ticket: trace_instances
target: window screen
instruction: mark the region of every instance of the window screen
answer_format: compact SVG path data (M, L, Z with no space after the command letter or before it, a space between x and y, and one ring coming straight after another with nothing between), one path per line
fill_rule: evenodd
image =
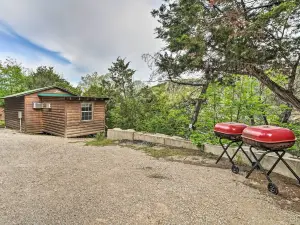
M81 106L81 120L84 121L88 121L92 120L93 116L92 117L93 113L93 110L92 103L82 103Z

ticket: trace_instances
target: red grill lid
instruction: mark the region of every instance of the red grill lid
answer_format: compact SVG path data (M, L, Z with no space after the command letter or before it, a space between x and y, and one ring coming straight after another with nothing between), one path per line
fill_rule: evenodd
M294 134L291 130L290 130L286 128L283 128L275 126L264 125L262 126L257 126L247 127L243 132L242 137L245 138L259 142L266 143L272 143L289 142L297 140Z
M219 123L215 125L214 131L217 132L226 134L235 135L241 135L243 131L247 126L247 125L240 123L228 122L224 122L226 123Z

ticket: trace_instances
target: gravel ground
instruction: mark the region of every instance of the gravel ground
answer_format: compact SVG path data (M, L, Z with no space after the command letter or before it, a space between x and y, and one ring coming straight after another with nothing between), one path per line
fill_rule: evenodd
M243 184L244 178L227 170L197 166L155 159L141 152L124 147L115 146L105 147L94 147L88 146L76 139L66 139L57 137L19 134L9 130L0 129L0 224L140 224L254 224L277 224L300 224L300 214L280 209L273 199L265 195L260 194L259 191Z

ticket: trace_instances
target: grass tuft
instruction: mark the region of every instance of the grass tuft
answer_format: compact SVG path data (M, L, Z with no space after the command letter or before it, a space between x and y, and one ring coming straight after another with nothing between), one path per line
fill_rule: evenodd
M115 141L109 139L105 139L99 140L94 139L94 140L86 142L86 145L89 146L109 146L117 144L115 142Z
M109 146L117 144L115 143L117 142L109 139L106 139L105 137L105 133L101 132L101 133L96 134L94 139L91 141L86 142L86 145L89 146Z
M195 150L179 149L167 148L157 149L150 147L139 147L138 150L142 150L143 151L149 155L155 158L162 158L174 156L199 156L200 154L200 152Z

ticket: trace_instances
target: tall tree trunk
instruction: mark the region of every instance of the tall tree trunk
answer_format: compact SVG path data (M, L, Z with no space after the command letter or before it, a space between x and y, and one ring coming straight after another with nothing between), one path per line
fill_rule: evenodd
M197 100L191 121L190 128L194 130L196 130L196 129L195 125L198 119L199 113L204 103L206 102L207 98L203 96L206 94L206 93L210 83L210 80L207 80L205 84L203 85L200 96L199 97Z
M267 119L266 115L263 115L263 118L265 125L269 125L268 119Z
M267 87L283 101L290 104L292 106L296 109L300 111L300 99L295 96L292 90L286 89L276 83L267 76L262 69L258 68L255 66L250 65L246 65L242 64L238 66L235 68L230 67L232 68L225 67L227 68L222 68L221 71L225 71L228 73L234 73L243 74L255 77L257 79L263 84ZM296 69L297 72L297 68L299 63L298 63Z
M250 117L250 121L252 127L253 126L255 125L255 120L253 115L248 116Z
M279 85L273 81L261 70L256 68L256 70L254 74L252 75L255 77L262 83L266 86L282 100L291 105L295 108L300 111L300 99L298 98L294 95L292 90L287 90Z
M233 85L232 92L232 104L230 108L230 122L233 122L233 111L234 107L233 106L235 99L235 88Z
M281 122L284 123L288 123L289 120L291 116L292 112L292 104L291 106L288 102L286 105L288 106L286 107L290 107L283 112Z
M296 77L298 67L300 60L300 56L299 54L298 59L293 67L291 75L289 78L288 89L289 90L293 93L294 93L294 85ZM287 102L287 107L289 107L290 108L286 109L282 116L282 123L287 123L289 120L292 113L292 105L288 103Z
M240 119L240 115L242 107L242 103L243 87L243 78L241 78L241 85L239 93L239 99L238 108L236 120L238 123Z

